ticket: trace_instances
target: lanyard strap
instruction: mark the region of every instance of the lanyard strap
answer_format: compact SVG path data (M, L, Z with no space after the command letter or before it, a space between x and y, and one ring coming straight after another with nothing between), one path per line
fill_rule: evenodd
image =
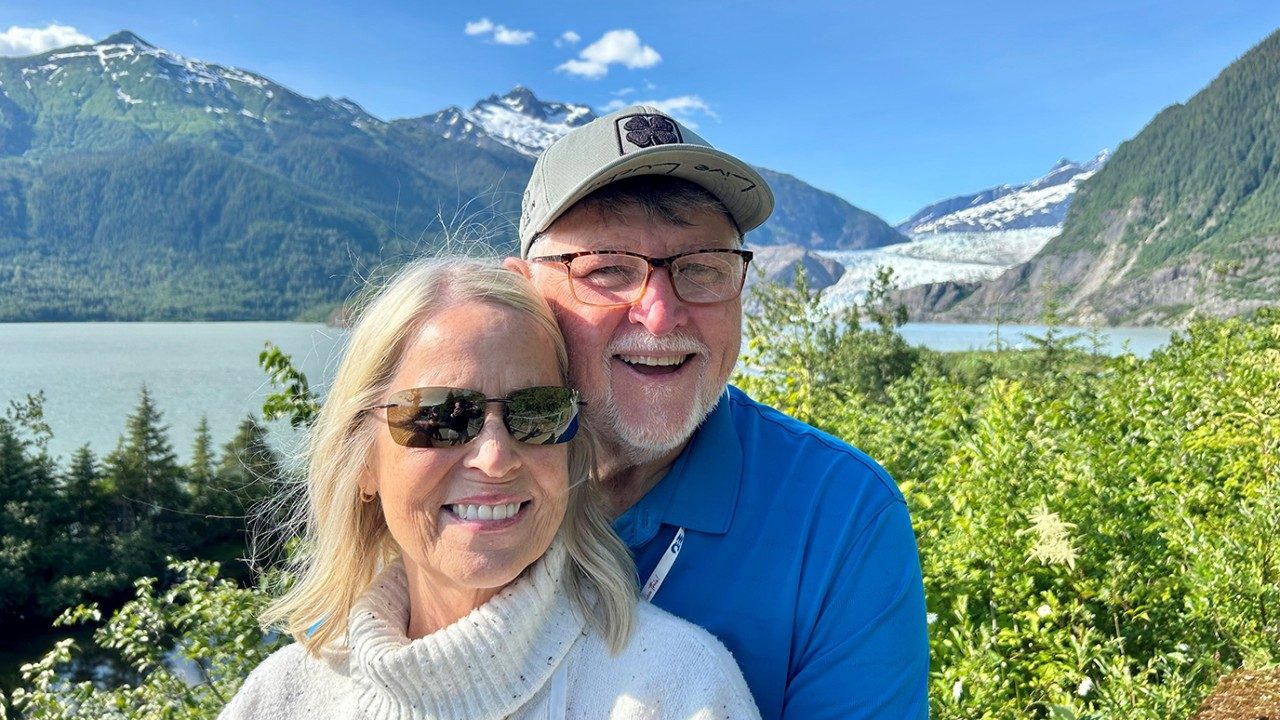
M683 545L685 536L685 528L679 527L671 543L644 585L640 594L645 601L652 601L679 555Z
M547 714L548 720L563 720L568 717L567 708L567 669L568 659L565 657L552 675Z

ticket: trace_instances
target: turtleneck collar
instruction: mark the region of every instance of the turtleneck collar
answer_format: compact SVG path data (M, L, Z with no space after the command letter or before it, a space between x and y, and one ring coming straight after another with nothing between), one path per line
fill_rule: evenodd
M401 561L390 566L377 577L351 611L349 621L350 675L359 690L359 705L369 717L381 720L417 720L429 718L507 718L542 690L575 641L582 635L585 623L568 598L562 585L567 552L557 540L546 554L494 598L448 627L413 641L406 637L409 615L407 578Z

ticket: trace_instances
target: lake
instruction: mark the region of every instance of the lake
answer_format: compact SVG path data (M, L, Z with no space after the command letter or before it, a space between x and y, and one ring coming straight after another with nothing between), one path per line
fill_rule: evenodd
M316 324L277 322L229 322L225 323L56 323L0 324L0 401L5 404L41 390L45 392L45 413L54 435L49 448L52 455L65 459L86 442L99 458L115 448L145 383L170 430L170 437L180 458L187 459L200 417L207 417L216 446L231 440L240 421L250 414L260 417L263 398L271 391L266 374L258 367L257 358L267 340L280 346L320 389L333 372L347 331ZM287 433L287 423L278 423L273 429L278 434Z
M180 459L189 458L196 428L202 416L207 417L214 441L219 447L232 438L239 422L248 414L260 415L262 401L271 388L256 361L265 342L272 341L293 357L317 390L322 391L334 373L347 331L318 324L279 322L229 322L221 323L56 323L0 324L0 403L5 404L41 390L45 392L45 414L54 434L49 453L65 461L80 446L87 443L99 458L115 448L145 383L170 430L170 438ZM995 325L911 323L902 328L902 335L910 342L945 352L994 347ZM1171 331L1155 328L1107 328L1102 351L1113 354L1129 351L1143 357L1168 341ZM1000 325L1000 340L1011 347L1027 347L1024 334L1040 335L1046 329L1037 325ZM280 440L294 437L285 423L274 423L273 432Z

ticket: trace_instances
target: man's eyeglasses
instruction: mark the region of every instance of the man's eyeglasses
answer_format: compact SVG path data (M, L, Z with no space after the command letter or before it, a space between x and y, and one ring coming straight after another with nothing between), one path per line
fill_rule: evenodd
M365 408L362 412L384 409L391 437L397 444L412 448L439 448L466 444L479 435L485 423L488 403L501 403L503 407L503 424L515 440L531 444L556 444L568 442L576 435L579 426L578 415L579 406L584 405L575 389L555 386L542 386L514 390L505 397L489 398L477 390L447 387L424 387L401 390L391 395L386 404Z
M565 265L571 291L577 301L589 305L605 307L615 307L633 304L643 296L654 268L666 268L675 293L681 301L693 305L711 305L734 299L740 295L746 276L746 269L754 254L750 251L735 249L708 249L687 252L660 258L651 257L629 251L585 251L529 258L533 263L557 263Z

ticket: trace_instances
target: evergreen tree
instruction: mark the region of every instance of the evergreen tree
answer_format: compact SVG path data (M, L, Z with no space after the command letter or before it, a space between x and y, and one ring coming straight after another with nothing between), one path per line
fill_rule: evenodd
M193 499L205 494L209 485L214 481L214 470L213 443L207 417L202 415L201 419L196 429L196 436L193 444L192 457L188 467L188 489Z
M112 576L108 571L112 563L107 533L113 525L112 508L102 486L102 472L94 455L87 444L75 451L66 470L62 472L56 507L54 527L50 529L57 537L51 548L54 564L57 569L56 577L42 594L41 607L47 615L54 615L62 608L93 598L100 598L122 588L127 582L127 578Z
M272 493L274 483L280 478L282 463L281 458L270 445L267 428L251 415L242 420L233 439L224 446L217 473L224 494L233 499L229 503L229 507L242 512Z
M247 543L247 519L256 505L270 495L280 477L282 464L279 456L269 444L267 429L251 415L241 422L233 439L224 446L220 460L208 482L201 484L193 483L191 501L193 527L199 527L198 538L206 557L228 561L243 556ZM229 564L226 569L243 567L239 564Z
M145 386L141 390L137 407L126 423L126 433L117 448L104 461L104 484L112 498L115 553L118 567L129 577L137 577L160 568L166 552L186 552L186 548L172 548L173 541L187 536L183 527L187 516L182 512L187 505L184 487L186 471L177 461L162 421L162 415Z
M54 480L53 465L42 449L38 454L31 454L32 443L21 435L12 409L5 417L0 417L0 501L0 615L21 618L30 617L37 606L36 590L48 580L51 569L49 560L52 507Z

